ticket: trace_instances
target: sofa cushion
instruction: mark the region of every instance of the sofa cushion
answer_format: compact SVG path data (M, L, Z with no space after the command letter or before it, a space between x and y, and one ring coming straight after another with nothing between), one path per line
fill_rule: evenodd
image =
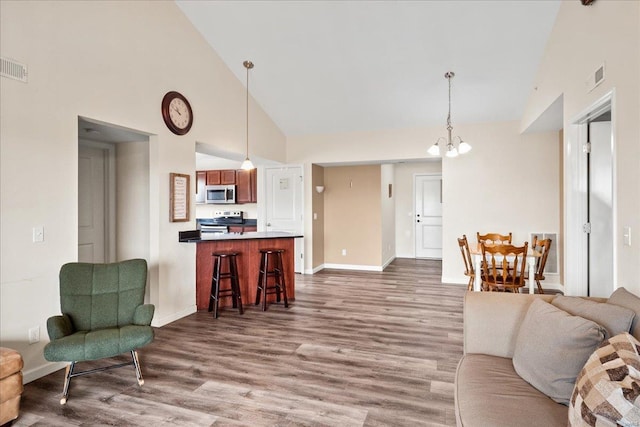
M455 408L457 425L467 427L479 426L506 427L541 427L567 426L567 407L553 401L525 381L515 372L511 359L481 354L465 354L458 365L455 381Z
M521 326L516 342L513 360L515 371L525 380L555 401L567 405L570 399L576 378L588 358L603 341L605 334L604 328L596 323L578 316L574 316L542 300L534 300L530 306Z
M606 303L602 303L577 297L558 296L552 302L553 305L575 316L579 316L595 322L604 327L607 333L605 338L609 338L619 334L630 330L635 314L633 310L617 305Z
M633 310L636 314L631 326L630 332L635 338L640 340L640 298L629 292L624 288L622 287L615 290L607 301L608 303L624 307Z
M605 342L591 355L578 377L573 392L569 409L569 420L571 426L597 426L614 425L635 426L640 425L640 357L639 348L640 342L628 333L622 333Z

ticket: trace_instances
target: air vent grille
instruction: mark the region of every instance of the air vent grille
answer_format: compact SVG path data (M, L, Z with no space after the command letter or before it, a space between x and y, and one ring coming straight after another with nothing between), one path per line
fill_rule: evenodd
M596 69L587 79L586 84L587 93L591 92L594 89L601 83L605 80L605 65L604 63Z
M22 64L10 59L2 57L0 60L0 76L17 80L22 82L27 83L27 69L26 65Z

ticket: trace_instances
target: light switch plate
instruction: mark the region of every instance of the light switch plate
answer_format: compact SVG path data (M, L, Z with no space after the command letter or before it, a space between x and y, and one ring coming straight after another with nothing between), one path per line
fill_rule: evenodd
M43 226L35 226L37 227L33 227L32 234L33 232L33 242L43 242L44 240L44 230Z
M627 246L631 246L631 230L630 226L624 226L623 229L623 237L624 245Z

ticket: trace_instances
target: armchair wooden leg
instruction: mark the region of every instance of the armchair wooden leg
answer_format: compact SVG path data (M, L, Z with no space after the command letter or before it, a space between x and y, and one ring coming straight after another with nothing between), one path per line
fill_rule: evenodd
M60 401L61 406L62 405L66 404L68 398L70 381L73 373L73 370L75 366L75 362L71 362L66 368L65 373L65 380L63 390L63 395Z
M141 386L144 384L144 380L141 373L140 366L138 358L137 351L133 350L131 353L133 361L135 368L137 380L139 385Z

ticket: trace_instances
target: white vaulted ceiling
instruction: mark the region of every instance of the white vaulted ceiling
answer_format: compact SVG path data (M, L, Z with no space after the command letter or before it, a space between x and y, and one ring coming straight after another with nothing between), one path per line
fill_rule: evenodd
M452 82L452 118L454 123L519 120L528 97L535 84L534 78L559 7L560 0L436 1L176 1L179 7L244 85L246 74L242 62L248 59L256 63L250 78L250 93L287 136L296 135L433 126L445 123L447 111L447 82L443 74L451 69L456 75Z

